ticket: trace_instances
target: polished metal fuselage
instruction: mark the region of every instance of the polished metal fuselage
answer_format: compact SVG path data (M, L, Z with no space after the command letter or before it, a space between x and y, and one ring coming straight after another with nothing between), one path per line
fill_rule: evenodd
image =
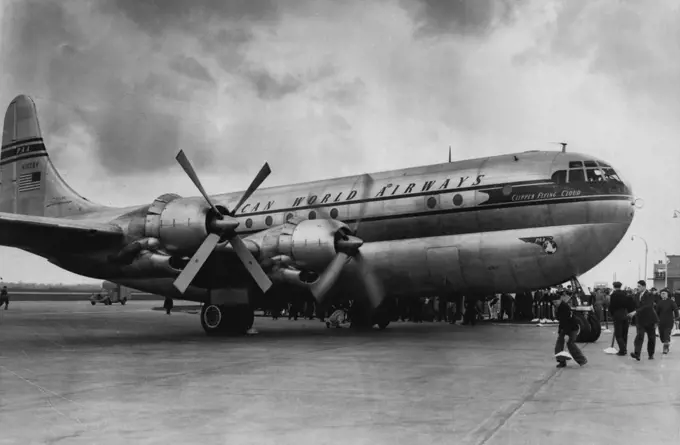
M511 292L553 285L587 272L609 255L624 236L634 217L633 195L629 185L591 184L585 183L557 184L550 179L555 171L568 169L569 162L594 159L583 154L554 152L528 152L370 174L370 179L363 175L277 187L258 189L236 215L240 223L237 232L257 243L258 233L296 219L333 218L352 225L360 214L364 215L356 234L366 242L360 250L376 271L390 295L430 295L446 292L476 293ZM151 277L99 276L115 282L158 294L179 297L172 285L173 277ZM143 208L138 206L124 209L108 209L75 217L101 222L114 220ZM87 269L78 270L78 260L59 265L77 273L92 274L92 261L105 261L103 256L89 256ZM216 203L233 209L242 192L214 196ZM201 301L205 299L205 290L192 285L183 298ZM186 198L188 204L202 197ZM107 270L103 262L99 270Z

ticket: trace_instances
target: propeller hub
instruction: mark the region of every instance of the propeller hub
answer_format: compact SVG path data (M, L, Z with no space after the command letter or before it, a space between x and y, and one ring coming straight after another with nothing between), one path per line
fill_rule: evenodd
M223 233L234 230L238 227L240 223L236 219L229 217L224 217L221 219L215 218L210 221L209 227L211 231L218 234Z
M362 245L363 245L364 241L356 236L348 235L341 238L336 241L336 251L351 255L355 254Z

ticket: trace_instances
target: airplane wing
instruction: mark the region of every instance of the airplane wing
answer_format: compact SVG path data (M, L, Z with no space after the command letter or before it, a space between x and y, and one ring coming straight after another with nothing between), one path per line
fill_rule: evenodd
M33 216L0 212L0 245L20 248L30 251L38 246L42 249L53 247L62 250L78 251L82 249L92 250L93 249L120 246L124 240L124 235L121 228L112 224L93 222L85 220L77 220L38 216Z

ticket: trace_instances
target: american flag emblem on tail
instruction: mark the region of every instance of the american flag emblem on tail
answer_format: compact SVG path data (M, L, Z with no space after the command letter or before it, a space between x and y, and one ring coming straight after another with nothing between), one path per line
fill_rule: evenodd
M41 172L32 172L30 173L21 174L18 179L18 192L24 192L31 191L40 189L41 179Z

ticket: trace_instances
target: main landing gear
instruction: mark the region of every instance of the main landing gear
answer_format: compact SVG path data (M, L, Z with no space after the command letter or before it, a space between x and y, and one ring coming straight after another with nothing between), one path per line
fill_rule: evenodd
M371 310L360 303L355 302L356 305L361 305L353 311L351 327L361 329L369 329L377 325L378 330L384 330L390 323L391 319L391 315L388 308L383 305L380 306L374 310Z
M231 306L207 303L202 306L201 313L201 324L207 335L211 336L218 335L240 335L245 334L252 328L254 321L254 310L248 305L243 305Z
M593 309L592 305L581 305L573 308L573 316L579 325L579 333L576 341L585 343L596 342L599 338L602 332L601 323L597 318ZM586 294L577 278L573 277L571 280L572 290L582 296Z

